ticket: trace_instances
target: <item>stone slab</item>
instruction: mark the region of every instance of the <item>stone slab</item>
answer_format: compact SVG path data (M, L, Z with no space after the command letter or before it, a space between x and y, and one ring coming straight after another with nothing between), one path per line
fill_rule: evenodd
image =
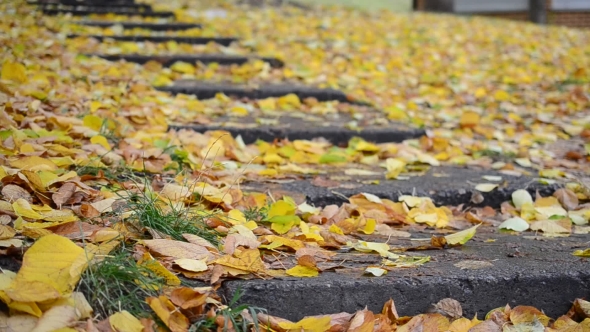
M62 6L68 6L68 8L82 9L91 10L98 8L102 9L105 8L111 8L120 10L125 9L135 10L150 11L152 10L152 6L147 4L139 4L131 2L112 2L87 1L65 0L61 0L57 1L31 1L27 4L37 5L43 9L50 9L59 8Z
M312 184L312 175L306 176L300 180L275 181L267 183L261 182L245 182L242 186L242 190L277 190L283 192L303 193L307 197L307 202L316 206L322 206L346 202L345 198L363 192L373 194L381 198L397 201L400 195L430 196L435 204L442 205L490 206L496 208L500 207L502 202L510 200L512 192L521 189L527 189L534 198L537 191L544 196L551 195L561 184L545 185L532 176L513 176L504 174L491 170L445 166L431 167L424 175L412 176L407 180L388 180L384 178L385 170L377 168L367 168L384 175L360 176L362 175L347 176L350 180L337 180L338 186L331 188L316 186ZM503 181L497 183L501 186L487 193L480 192L484 199L480 204L470 203L473 193L478 192L475 188L476 184L492 182L481 177L485 175L501 176ZM322 166L313 166L309 167L327 171L319 177L329 179L346 177L345 172L346 167ZM379 184L368 184L375 180L379 180ZM355 168L360 168L360 165L350 165Z
M107 28L116 25L121 25L125 29L134 29L138 28L151 30L156 31L171 31L186 30L194 28L199 28L203 26L201 24L185 23L160 23L138 22L126 22L104 21L75 21L74 24Z
M499 234L480 228L476 236L462 247L454 249L407 252L408 255L431 255L431 261L417 268L396 269L381 277L370 277L363 274L363 270L369 265L378 265L381 259L376 255L356 254L350 253L336 256L335 260L348 267L337 272L324 272L314 278L289 278L262 280L237 280L225 281L220 289L225 298L230 298L239 289L245 292L240 302L268 309L269 314L293 320L299 320L305 316L343 312L354 312L365 307L375 312L380 312L383 304L392 297L400 315L414 315L426 312L431 305L444 298L454 298L462 304L464 316L471 318L476 314L481 320L489 310L507 305L533 305L554 319L566 313L575 299L590 297L590 261L572 255L573 250L588 247L589 235L575 235L565 238L545 238L529 233L529 237ZM454 265L465 261L475 261L488 266L478 269L462 269ZM421 241L400 240L391 238L388 243L393 246L412 246ZM430 238L429 234L412 234L419 238ZM484 242L492 239L496 242Z
M272 141L277 138L287 138L291 140L304 139L308 139L316 137L322 137L336 145L345 144L352 138L357 136L373 142L400 142L406 139L417 138L424 135L424 131L420 129L414 129L401 124L391 124L386 127L373 127L365 128L359 131L349 129L337 124L332 124L326 127L298 119L290 119L290 126L285 127L269 125L257 125L253 127L242 127L231 124L225 124L213 123L205 125L171 125L169 129L176 130L187 129L199 132L204 132L212 130L224 130L230 132L234 138L239 134L246 144L255 143L258 139L266 141Z
M86 16L96 14L112 14L132 16L151 17L166 18L170 18L174 17L174 13L167 11L147 11L127 10L119 9L111 7L109 8L98 7L93 10L81 9L42 9L43 14L48 15L61 15L70 14L73 16Z
M218 93L223 93L231 97L253 99L261 99L284 96L288 94L295 94L302 100L308 98L314 98L320 101L337 101L349 103L355 103L355 101L343 92L339 90L328 88L320 88L295 84L273 84L261 85L257 87L252 87L236 84L210 82L191 80L176 80L172 86L158 87L158 90L163 91L193 95L200 99L209 99L214 97ZM367 105L364 103L356 102L360 105Z
M102 54L85 54L88 56L97 56L112 61L116 61L123 60L136 63L143 64L149 61L156 61L161 63L165 66L169 66L178 61L193 63L201 62L206 64L209 63L219 63L220 65L243 64L252 59L259 59L268 63L274 67L279 67L283 66L283 62L281 60L274 58L247 56L220 54L201 54L171 55L151 56L132 54L127 55L125 54L110 55Z
M67 38L87 37L96 39L101 42L106 39L110 39L119 41L142 42L163 43L173 41L178 43L195 44L207 44L211 42L219 44L224 46L228 46L239 39L232 37L186 37L164 36L150 36L134 35L110 36L90 35L86 36L74 34L69 34Z

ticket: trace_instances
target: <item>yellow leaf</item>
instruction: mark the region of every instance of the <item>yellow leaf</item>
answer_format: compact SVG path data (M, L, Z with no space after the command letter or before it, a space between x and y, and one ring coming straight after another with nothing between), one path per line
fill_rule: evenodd
M265 271L265 267L260 257L260 253L258 249L247 249L240 251L236 250L232 256L227 255L220 258L213 262L217 264L242 270L257 273Z
M295 331L318 332L322 332L330 330L331 324L331 318L328 316L322 316L318 317L308 317L303 319L296 323L290 322L279 322L279 326L283 329L289 331Z
M291 276L298 277L315 277L319 275L318 269L314 268L305 266L297 265L296 266L290 269L286 270L286 273Z
M182 259L177 259L173 262L183 269L186 270L194 272L200 272L208 270L208 267L205 259L200 260L181 258Z
M406 165L406 164L403 160L395 158L387 158L386 161L386 167L387 171L386 175L386 179L396 179L399 175L404 169Z
M29 202L22 198L20 198L15 201L12 205L14 211L18 216L30 219L39 220L43 218L43 216L32 209L31 204L30 206Z
M23 83L27 81L26 70L25 66L19 63L9 61L5 61L2 66L2 71L1 69L0 77L2 80L6 80L13 81L19 83Z
M70 240L62 236L51 234L41 238L30 247L23 257L23 263L12 285L6 291L7 295L14 301L27 302L39 302L58 298L61 296L70 294L80 278L83 271L92 255L87 253Z
M165 86L172 85L173 83L173 81L171 79L164 75L159 75L152 81L152 85L157 86Z
M104 147L105 149L109 150L113 149L112 148L105 137L101 135L96 135L91 138L90 141L93 144L98 144Z
M145 300L148 304L157 315L166 325L173 332L186 332L189 327L189 321L173 304L167 297L162 295L158 297L151 297Z
M374 219L368 218L370 219L366 219L366 221L365 225L361 228L358 230L366 234L371 234L375 231L376 225L376 220Z
M473 127L477 126L480 122L480 116L478 113L471 111L467 111L462 113L461 117L459 122L462 127Z
M58 169L58 166L50 160L36 156L30 156L28 157L24 157L10 162L10 166L23 170L35 172L38 171L54 171Z
M74 292L71 296L71 300L73 305L76 309L79 315L79 318L84 319L92 317L93 308L92 310L92 308L85 297L83 293L79 292Z
M295 94L292 93L278 98L278 102L277 103L279 107L280 108L284 110L295 109L300 108L301 104L299 97Z
M263 110L276 110L277 106L276 99L274 98L265 98L267 99L262 99L257 101L258 106Z
M84 126L93 130L97 132L100 131L100 130L103 125L104 120L95 115L86 115L83 119L83 124Z
M171 257L176 259L181 258L197 259L197 260L205 258L210 259L214 257L205 247L196 244L173 240L157 239L152 240L146 240L142 242L149 248L149 250L157 256Z
M456 233L445 236L445 238L448 244L452 245L456 245L458 244L462 245L466 243L468 241L475 235L476 231L476 229L481 225L477 225L472 227Z
M498 184L487 183L484 183L476 185L475 189L481 192L490 192L499 186L498 185Z
M260 238L263 241L268 242L271 244L259 246L262 248L273 249L284 245L293 249L296 250L306 247L305 246L304 242L299 240L286 238L284 237L273 235L268 235Z
M191 64L186 62L178 61L171 66L170 67L171 70L181 73L188 74L195 74L196 68Z
M16 232L12 227L4 225L0 225L0 240L10 239L11 238L15 236Z
M297 207L296 205L290 203L283 200L279 200L271 205L269 210L268 211L267 215L269 220L276 216L279 216L294 215Z
M114 314L109 317L109 323L112 329L116 332L142 332L144 327L138 319L132 315L127 311L123 310Z
M506 101L510 99L510 95L506 92L502 90L499 90L495 92L494 97L497 101Z
M90 112L93 113L95 112L102 107L103 107L102 103L98 101L91 101L90 104Z
M158 261L153 258L149 253L144 253L141 259L137 263L137 264L145 267L166 280L166 284L172 286L177 286L181 284L181 282L179 278L171 272Z
M344 233L341 228L336 225L337 224L332 224L329 229L330 232L341 235L344 235Z

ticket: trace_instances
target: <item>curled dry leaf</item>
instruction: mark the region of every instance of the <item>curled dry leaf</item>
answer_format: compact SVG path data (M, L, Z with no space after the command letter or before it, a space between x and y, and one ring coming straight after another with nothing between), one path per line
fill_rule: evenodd
M73 195L76 189L76 184L71 182L67 182L62 185L58 191L52 195L52 199L55 204L59 207L60 207L68 201Z
M456 300L450 298L446 298L441 300L437 303L432 306L429 310L429 312L434 312L439 313L451 319L456 319L461 318L463 314L461 304Z
M1 193L2 194L4 199L12 203L18 199L23 199L28 202L32 204L32 195L26 190L19 186L13 184L9 184L7 185L6 185L2 188Z
M579 204L579 200L577 196L574 192L569 189L565 188L561 188L557 190L556 190L553 195L558 199L560 204L568 210L573 210L577 208Z

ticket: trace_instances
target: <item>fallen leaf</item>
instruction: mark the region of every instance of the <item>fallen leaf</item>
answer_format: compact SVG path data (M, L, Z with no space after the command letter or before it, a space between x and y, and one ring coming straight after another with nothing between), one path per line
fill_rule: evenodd
M144 240L143 242L155 256L171 257L176 259L181 258L186 258L198 260L205 258L209 260L213 259L215 256L204 247L196 244L173 240L157 239L152 240Z
M553 195L554 196L558 199L559 203L568 210L572 210L576 209L579 204L579 200L577 196L574 192L569 189L565 188L561 188L557 190L556 190Z
M12 203L13 202L19 199L23 199L27 202L32 203L32 197L30 193L26 190L19 186L11 184L7 184L2 188L1 192L3 196L4 199Z
M178 259L174 260L174 263L184 270L195 272L201 272L209 270L206 262L206 259L199 260L183 258Z
M365 269L365 273L367 274L371 274L374 276L379 277L383 275L387 274L388 271L382 268L373 266L370 266Z
M484 183L483 183L475 186L475 189L481 192L490 192L498 187L498 184Z
M461 318L463 314L461 306L459 302L450 298L446 298L441 300L437 303L433 305L433 306L429 312L435 312L447 317L451 319L456 319Z
M75 307L64 305L51 307L48 311L46 311L43 315L37 322L35 327L31 332L50 332L69 327L71 327L75 324L79 317L76 311Z
M445 237L446 241L449 245L462 245L464 244L472 238L476 233L477 228L481 225L477 225L472 227L456 233L450 235L446 235Z
M317 268L308 267L306 266L296 265L296 266L292 268L287 270L286 273L291 276L298 277L317 277L319 274Z
M113 314L109 318L109 323L114 332L139 332L143 331L144 327L138 319L125 310Z
M23 263L11 287L5 290L8 296L14 301L27 302L40 302L55 299L71 293L92 256L67 238L51 234L43 237L38 240L28 249L23 258Z
M514 217L509 219L508 219L503 222L499 225L499 229L513 230L519 232L525 231L526 230L530 227L528 223L523 219L518 217Z
M532 197L529 192L523 189L519 189L521 190L517 190L512 193L512 201L514 205L517 209L521 209L523 205L528 203L532 205L533 201Z

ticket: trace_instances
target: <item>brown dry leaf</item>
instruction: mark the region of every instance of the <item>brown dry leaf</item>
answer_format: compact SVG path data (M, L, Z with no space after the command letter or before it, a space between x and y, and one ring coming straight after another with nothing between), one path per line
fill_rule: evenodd
M8 184L3 187L1 191L2 194L4 199L12 203L13 202L20 198L30 203L32 203L32 197L30 193L26 190L19 186L12 184Z
M387 317L390 321L392 323L396 323L399 318L399 314L397 312L393 299L389 299L384 305L382 310L382 314Z
M449 328L449 332L468 332L471 328L472 327L472 323L469 319L465 318L460 318L455 320L450 324Z
M195 308L201 306L205 304L211 288L207 287L207 290L201 291L196 289L185 287L178 287L171 292L170 299L175 305L183 309L188 309Z
M199 236L192 234L182 234L182 235L188 242L199 245L205 247L211 251L215 252L219 252L218 251L217 247L207 240Z
M215 256L204 247L196 244L172 240L158 239L148 240L143 241L144 245L156 256L159 256L175 258L186 258L198 260L205 258L209 260L213 259Z
M73 326L79 318L75 307L64 305L52 307L47 311L43 315L37 322L36 327L32 330L35 332L50 332L64 328Z
M0 240L4 240L13 238L16 234L16 232L12 227L4 225L0 225Z
M303 266L311 268L317 268L317 263L313 256L309 255L304 255L297 258L297 264Z
M380 234L386 236L396 237L407 238L411 237L411 233L404 231L397 230L385 224L378 224L375 229L377 234Z
M543 314L541 311L534 307L530 306L518 306L510 310L509 317L510 321L515 325L522 323L532 323L536 319L540 321L544 325L542 326L547 326L550 320L550 318Z
M462 309L461 304L457 301L451 298L446 298L441 300L437 303L432 306L429 311L439 313L451 319L457 319L462 317Z
M98 217L101 213L94 207L90 204L84 203L82 203L79 210L79 215L85 218L89 218L89 219Z
M413 317L409 322L402 326L398 328L397 332L407 332L430 331L445 331L449 329L450 323L448 319L442 315L437 313L432 313L430 314L421 314Z
M261 243L258 241L249 237L239 234L231 234L226 237L224 241L223 252L230 255L233 254L237 247L242 246L251 249L255 249L259 247Z
M57 192L52 195L52 199L55 204L59 207L60 207L68 201L73 195L76 189L76 184L71 182L67 182L62 185Z
M472 332L501 332L503 331L502 326L493 320L486 320L474 326L470 329L467 331Z
M590 318L590 302L587 301L582 299L576 299L573 304L572 308L576 314L580 319L583 319Z
M373 313L366 308L364 310L358 311L350 322L349 327L347 331L352 332L372 332L374 328L375 322L375 317Z
M265 271L265 266L261 259L259 249L245 249L243 250L236 250L232 256L227 255L217 259L213 263L240 270L256 273L261 273Z
M568 210L574 210L579 204L579 200L577 196L574 192L569 189L565 188L560 188L554 192L553 196L555 196L558 200L561 205Z
M3 332L17 332L32 331L36 324L37 324L38 318L31 315L19 314L12 314L9 318L4 312L0 312L0 327Z
M171 301L165 296L162 295L158 297L149 297L146 301L148 304L157 315L172 332L187 332L189 325L189 320L180 312L177 309Z

